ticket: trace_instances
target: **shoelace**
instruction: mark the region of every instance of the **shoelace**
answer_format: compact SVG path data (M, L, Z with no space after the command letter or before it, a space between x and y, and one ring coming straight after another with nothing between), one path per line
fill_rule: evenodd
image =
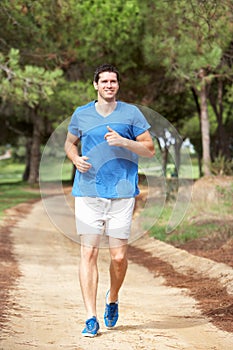
M88 330L90 331L94 329L92 328L96 328L96 325L94 320L89 320L86 325Z
M111 303L109 304L108 313L108 317L110 320L114 318L117 307L117 304L115 303Z

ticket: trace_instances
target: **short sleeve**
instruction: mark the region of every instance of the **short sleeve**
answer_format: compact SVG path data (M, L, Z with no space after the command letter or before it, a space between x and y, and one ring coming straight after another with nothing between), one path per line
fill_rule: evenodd
M77 108L71 117L71 120L68 126L68 131L72 134L78 137L79 139L81 135L81 133L80 135L79 124L77 109L78 110Z
M134 117L133 130L135 137L139 136L139 135L148 130L151 126L147 121L146 119L140 110L135 106Z

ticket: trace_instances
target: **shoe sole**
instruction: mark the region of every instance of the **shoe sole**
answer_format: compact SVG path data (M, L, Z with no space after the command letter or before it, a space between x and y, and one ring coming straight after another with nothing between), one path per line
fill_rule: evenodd
M86 333L84 334L82 333L83 338L84 337L96 337L98 335L98 331L96 334Z

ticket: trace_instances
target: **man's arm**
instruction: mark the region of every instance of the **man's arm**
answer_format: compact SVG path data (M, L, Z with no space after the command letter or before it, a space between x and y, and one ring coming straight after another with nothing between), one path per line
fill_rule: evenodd
M79 171L83 173L87 171L91 168L91 164L87 162L88 158L89 157L83 156L79 156L77 146L79 142L79 138L69 132L68 132L64 147L66 153L68 158L70 159Z
M110 132L106 133L105 138L110 146L118 146L123 147L139 155L144 157L151 158L155 155L155 150L153 141L149 132L150 131L146 131L136 137L136 141L125 138L121 136L115 131L108 126L109 127L107 127L109 131Z

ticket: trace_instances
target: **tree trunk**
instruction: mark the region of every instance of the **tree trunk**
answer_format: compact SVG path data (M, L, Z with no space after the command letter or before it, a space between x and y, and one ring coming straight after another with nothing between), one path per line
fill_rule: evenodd
M199 177L202 177L203 176L202 169L202 162L201 155L198 151L197 153L198 159L198 165L199 173Z
M175 157L175 164L176 168L175 171L177 174L178 175L180 167L181 159L181 149L183 142L183 140L181 140L177 138L176 137L175 145L174 143Z
M217 141L215 147L215 154L216 156L220 155L224 155L230 158L230 154L228 146L228 140L225 127L224 128L223 119L223 82L220 78L218 81L218 90L217 99L213 94L209 96L209 100L215 114L218 123L216 137L217 137Z
M201 110L199 101L198 96L197 89L195 87L191 87L191 90L193 95L197 110L199 119L199 123L200 131L201 133ZM196 151L198 158L199 177L202 177L203 173L202 172L202 165L200 153L196 148Z
M167 170L168 154L168 149L166 146L162 152L162 162L163 174L166 178Z
M200 73L201 83L200 98L201 120L202 145L203 170L204 176L208 176L211 175L210 167L211 163L210 152L210 132L209 119L207 105L207 88L205 78L205 71L201 69Z
M34 185L37 181L38 183L39 171L40 157L41 131L41 119L37 114L37 109L33 109L32 111L33 129L32 142L31 146L30 159L30 169L29 174L28 183Z
M25 149L26 147L26 151L25 164L26 162L25 168L22 179L24 180L22 181L28 181L30 172L30 159L31 151L32 139L30 138L28 138L26 142Z

